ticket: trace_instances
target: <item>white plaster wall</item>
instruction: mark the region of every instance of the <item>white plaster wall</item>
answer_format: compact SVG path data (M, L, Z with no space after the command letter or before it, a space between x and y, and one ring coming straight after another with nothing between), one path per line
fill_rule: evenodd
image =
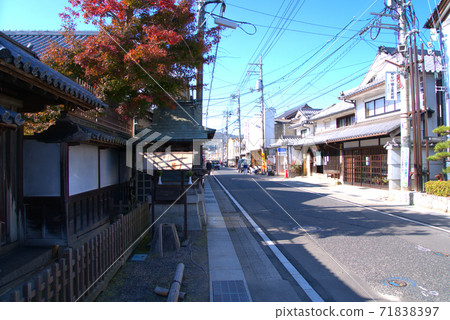
M81 193L96 189L99 187L98 180L98 146L83 145L71 146L69 148L69 195L72 195Z
M324 122L320 120L320 121L317 122L316 129L316 133L320 133L320 132L324 131Z
M24 196L60 196L60 145L55 143L51 144L44 143L33 140L24 140Z
M101 149L100 152L100 179L101 187L111 186L119 183L119 155L117 150L111 149Z
M264 147L268 147L274 139L275 137L274 123L275 115L275 109L270 108L265 110L265 143Z
M261 115L257 115L255 116L249 120L248 125L248 143L247 148L249 151L253 151L258 150L261 148L262 144L262 133L261 124L262 126L261 119Z
M444 22L441 28L442 32L442 36L444 49L444 53L445 62L448 64L450 60L450 49L449 51L450 45L450 16L448 16ZM446 112L445 119L445 123L447 126L450 125L450 121L449 117L450 115L449 108L450 102L447 95L445 99L446 106L444 108ZM448 69L444 74L445 74L445 84L447 88L447 92L450 92L450 73Z

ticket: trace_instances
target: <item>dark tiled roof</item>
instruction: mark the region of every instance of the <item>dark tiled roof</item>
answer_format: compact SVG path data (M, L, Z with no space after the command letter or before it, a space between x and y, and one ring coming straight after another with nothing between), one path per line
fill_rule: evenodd
M0 32L0 61L6 65L16 69L19 72L24 72L35 78L43 83L47 86L52 86L81 101L93 107L106 107L107 105L87 90L77 83L56 71L45 64L38 59L27 49L11 40L10 38Z
M395 116L387 117L370 121L366 121L358 123L352 126L344 127L313 135L302 138L294 136L290 136L280 139L271 146L273 147L284 145L293 145L295 146L321 144L331 142L347 141L372 137L387 135L396 130L400 127L400 117L396 114Z
M40 57L48 48L50 44L55 42L60 46L65 46L64 38L62 34L58 31L6 31L1 31L7 35L11 38L34 52ZM96 34L96 31L75 31L75 38L80 40L84 40L91 36Z
M154 132L160 133L159 137L154 140L158 140L166 136L170 137L171 141L192 142L193 139L212 139L216 130L201 125L201 108L192 103L178 103L174 109L166 108L158 108L154 110L153 123L147 128Z
M0 105L0 123L11 124L17 125L20 126L24 124L24 120L22 118L20 113L17 113L12 111L5 108Z
M286 111L282 114L279 116L275 118L277 119L287 119L294 116L297 112L305 107L308 107L307 103L303 104L294 108L292 108Z
M286 119L288 120L294 118L296 114L300 111L308 118L313 115L321 111L321 109L314 109L309 106L305 103L297 107L290 109L286 111L282 114L280 116L276 117L276 120L281 120Z
M101 129L87 126L76 122L69 118L66 118L59 120L42 133L34 134L38 141L42 141L48 143L73 142L86 142L91 141L122 146L126 145L127 139L116 134L105 131Z

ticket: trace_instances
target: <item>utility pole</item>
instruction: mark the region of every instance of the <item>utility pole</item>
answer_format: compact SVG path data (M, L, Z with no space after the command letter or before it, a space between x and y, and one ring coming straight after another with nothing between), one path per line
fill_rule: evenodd
M228 162L228 147L229 135L228 126L229 116L230 114L227 109L226 114L226 140L225 147L226 149L224 162Z
M241 116L240 99L240 92L238 89L238 94L236 95L231 95L232 100L233 99L237 98L238 100L238 116L239 134L239 160L241 156L241 143L242 145L241 136Z
M198 17L197 32L204 38L204 31L206 22L205 19L205 6L209 4L222 4L222 14L225 9L225 4L224 0L198 0ZM196 101L198 107L202 108L203 98L203 62L200 62L197 67L196 82ZM208 109L206 112L206 124L207 126L208 114ZM203 109L201 114L203 118ZM202 118L200 122L202 124Z
M256 90L261 92L260 104L261 102L261 112L262 134L261 154L262 160L262 172L265 173L266 171L265 150L266 143L265 138L265 116L264 99L264 95L263 72L262 55L260 55L260 62L256 64L254 63L250 63L250 65L259 65L260 69L260 79L259 88Z
M403 58L403 64L400 71L401 97L400 131L401 139L401 191L409 191L410 146L410 121L409 114L410 110L409 103L409 95L410 85L406 70L406 66L408 59L407 52L407 24L403 0L397 0L397 10L399 17L399 50L402 54Z

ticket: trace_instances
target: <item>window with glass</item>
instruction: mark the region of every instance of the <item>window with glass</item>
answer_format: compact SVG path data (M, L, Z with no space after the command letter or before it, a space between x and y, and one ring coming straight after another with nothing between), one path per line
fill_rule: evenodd
M300 137L302 138L306 137L307 133L307 129L304 129L300 131Z
M366 102L365 104L365 108L366 118L367 118L379 115L396 111L400 110L400 93L397 93L397 100L395 101L386 101L384 97Z
M338 128L348 126L355 124L355 116L353 113L352 115L344 116L346 117L341 117L336 119L336 127Z

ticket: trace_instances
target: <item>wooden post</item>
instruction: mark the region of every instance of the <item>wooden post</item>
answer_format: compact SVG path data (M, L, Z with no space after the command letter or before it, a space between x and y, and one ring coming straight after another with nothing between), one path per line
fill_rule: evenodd
M177 302L179 297L182 279L183 278L184 268L185 267L183 263L179 263L176 270L175 274L174 279L171 285L168 296L168 302Z
M181 194L183 194L182 199L184 207L184 240L187 240L188 236L188 232L187 215L187 196L185 192L184 182L185 172L183 171L181 171Z
M169 294L169 289L165 288L164 288L157 286L156 288L155 286L154 292L158 295L165 297L167 297ZM180 300L184 300L186 295L186 292L180 292L179 294L179 298Z
M157 179L157 174L154 174L153 177L152 193L151 212L151 216L152 218L151 223L154 224L155 222L155 203L156 193ZM153 226L151 233L152 238L154 237L155 229Z

